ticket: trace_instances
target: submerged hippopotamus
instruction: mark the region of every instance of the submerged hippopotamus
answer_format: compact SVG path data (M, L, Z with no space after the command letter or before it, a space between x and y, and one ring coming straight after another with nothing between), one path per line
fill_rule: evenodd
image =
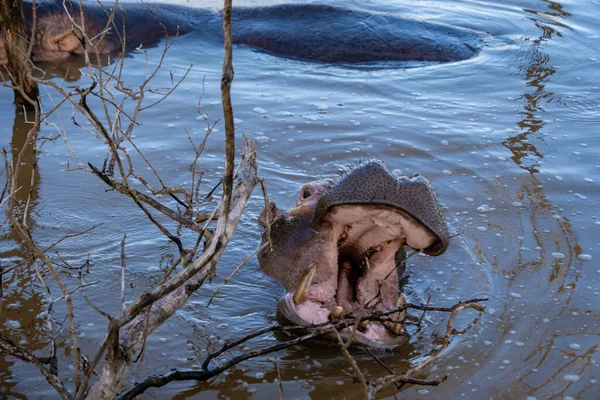
M305 185L294 205L288 210L277 209L273 202L264 209L259 219L264 228L263 243L268 243L268 226L273 248L266 247L258 256L261 270L281 282L287 292L280 300L277 307L277 317L282 325L308 326L338 319L342 315L367 316L399 307L405 300L399 289L399 278L404 274L407 246L435 256L444 252L448 245L449 235L435 195L428 181L420 175L409 177L395 175L388 170L383 162L374 160L361 163L333 179ZM408 340L402 324L405 315L398 312L388 321L362 321L355 333L354 340L373 348L394 348ZM346 336L350 335L352 327L340 332Z
M236 7L231 15L234 44L246 45L278 55L305 60L349 63L383 61L423 61L446 62L462 60L473 57L479 49L483 35L475 31L438 23L403 18L396 15L360 11L335 6L304 4L284 4L265 7ZM37 1L35 32L31 58L35 61L52 61L63 60L73 54L82 54L85 45L89 53L110 53L122 50L121 38L125 38L126 47L133 47L158 41L164 37L196 31L206 40L222 40L221 15L210 10L170 4L119 3L108 32L102 35L112 10L112 3L83 3L83 22L81 17L79 1L67 1L66 7L61 0L51 1ZM30 31L33 25L32 3L24 2L23 6L26 23ZM6 63L3 41L0 36L0 63ZM83 42L82 27L90 41ZM68 9L76 25L69 18L64 7Z

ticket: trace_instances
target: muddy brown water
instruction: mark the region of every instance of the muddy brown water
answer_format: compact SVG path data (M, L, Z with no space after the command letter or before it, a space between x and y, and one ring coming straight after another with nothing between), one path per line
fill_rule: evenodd
M338 66L283 59L242 47L235 47L233 101L238 130L257 140L261 174L266 180L271 198L281 206L290 206L301 186L350 162L374 157L384 159L390 168L409 175L417 171L432 180L454 237L446 254L436 258L420 256L411 258L410 300L443 306L471 297L490 297L483 315L469 310L458 317L449 349L418 377L449 376L440 387L403 387L399 396L431 399L599 399L600 323L600 1L450 1L353 2L353 7L441 21L488 32L493 36L475 59L452 64L399 66L395 65ZM29 216L35 237L41 244L101 223L92 233L60 244L60 254L75 266L90 260L92 267L88 280L101 282L85 290L88 297L106 312L119 313L120 239L127 232L127 280L135 286L127 291L129 301L161 279L164 259L176 251L125 197L106 190L100 180L84 172L66 171L79 161L101 164L105 151L98 141L70 123L70 109L63 107L41 134L51 136L63 129L69 141L46 142L41 149ZM283 292L278 283L262 275L255 260L246 265L207 309L206 300L236 265L260 243L257 219L263 203L257 190L233 240L219 263L217 279L201 288L191 301L149 339L146 357L127 382L128 386L145 375L198 365L207 353L225 340L241 337L273 322L276 302ZM219 47L204 44L198 36L186 35L172 49L155 86L165 86L193 63L191 74L170 99L143 115L135 133L138 144L171 186L190 184L187 169L192 157L185 129L199 142L205 127L195 111L203 89L202 110L213 121L221 116L219 87L222 53ZM277 353L286 398L356 398L360 392L342 355L333 347L309 344ZM146 393L145 398L278 398L275 367L263 357L246 362L209 383L175 383ZM31 268L16 270L4 277L1 330L43 355L46 341L41 333L45 298ZM0 358L0 394L9 398L52 398L57 396L35 369L7 356ZM379 354L387 365L400 371L424 359L440 342L448 316L430 313L402 351ZM84 353L93 355L106 330L106 320L75 295L79 337ZM9 89L0 90L1 145L15 152L27 124L15 117ZM217 181L222 168L223 131L219 123L200 165L207 170L205 192ZM2 224L1 264L9 267L25 256L23 242L14 239L6 223ZM133 85L146 74L145 57L136 53L126 60L125 79ZM65 379L72 373L72 354L64 352L65 330L57 333L61 348L60 368ZM382 375L386 371L359 351L355 355L369 374ZM284 338L268 336L248 344L249 349L275 343ZM58 303L53 313L58 324L65 319L64 303ZM151 66L156 63L161 50L155 47L148 52ZM72 69L70 86L86 84ZM44 103L56 101L56 93L44 89Z

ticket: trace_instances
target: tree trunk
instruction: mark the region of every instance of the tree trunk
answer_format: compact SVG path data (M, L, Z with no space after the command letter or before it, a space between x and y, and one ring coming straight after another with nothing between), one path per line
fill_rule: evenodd
M31 70L29 60L29 44L21 0L2 0L0 3L0 27L4 41L4 47L7 58L7 64L4 69L8 72L14 88L14 103L20 109L24 107L29 108L33 108L33 102L39 102L39 93L37 84L31 77Z

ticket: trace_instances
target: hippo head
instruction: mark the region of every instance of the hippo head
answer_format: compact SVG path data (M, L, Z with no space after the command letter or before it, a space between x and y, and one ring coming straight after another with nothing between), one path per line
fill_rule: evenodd
M434 193L428 181L419 175L410 177L397 176L389 171L383 162L374 160L361 163L333 179L304 185L294 205L287 210L280 210L271 202L258 219L264 228L263 243L267 243L269 230L272 247L267 245L259 254L261 270L282 283L287 293L280 300L277 307L277 317L282 325L307 326L318 324L350 314L361 317L396 308L405 299L399 291L399 279L404 272L407 245L430 255L439 255L447 249L449 235ZM356 341L373 348L393 348L405 342L407 338L401 323L403 317L397 313L390 321L374 321L361 323L353 334ZM352 334L354 326L339 332L344 336Z

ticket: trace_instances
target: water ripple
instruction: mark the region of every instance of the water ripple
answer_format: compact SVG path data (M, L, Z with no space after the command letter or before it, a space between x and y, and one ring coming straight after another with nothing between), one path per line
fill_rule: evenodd
M600 122L600 99L584 94L570 94L556 99L556 104L560 109L559 114L559 118L566 121L585 122Z

